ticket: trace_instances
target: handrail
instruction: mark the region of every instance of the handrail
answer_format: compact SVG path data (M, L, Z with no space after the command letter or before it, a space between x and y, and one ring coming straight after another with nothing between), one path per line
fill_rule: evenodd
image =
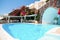
M37 14L32 14L34 15L30 15L20 16L6 16L2 15L0 16L8 18L8 23L10 23L10 18L14 17L18 17L16 18L21 17L21 24L22 22L22 18L23 16L26 21L26 17L30 17L35 16L34 19L35 21Z
M2 17L23 17L27 16L25 17L37 16L37 14L32 14L34 15L30 15L20 16L8 16L0 15Z

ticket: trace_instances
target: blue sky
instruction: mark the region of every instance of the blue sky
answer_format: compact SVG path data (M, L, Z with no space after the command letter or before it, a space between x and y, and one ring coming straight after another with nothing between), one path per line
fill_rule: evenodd
M0 14L6 14L12 11L13 9L18 8L24 5L28 5L34 2L36 0L0 0Z

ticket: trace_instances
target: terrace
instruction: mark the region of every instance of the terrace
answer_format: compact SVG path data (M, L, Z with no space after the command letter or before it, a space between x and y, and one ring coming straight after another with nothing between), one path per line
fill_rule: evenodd
M14 21L19 22L20 21L20 23L24 21L26 22L27 20L33 20L33 21L35 20L38 21L39 23L42 23L42 16L44 12L47 8L51 6L54 6L52 5L54 1L52 0L52 1L49 0L48 2L44 3L44 2L38 2L38 4L36 4L36 3L34 4L36 6L38 5L38 9L36 9L37 8L32 5L33 8L32 9L30 7L22 6L21 9L16 9L10 13L8 14L8 16L1 16L1 17L4 17L4 19L1 20L2 21L2 23L10 23ZM24 14L21 14L22 9L24 11L27 13L25 15ZM16 20L16 19L18 19ZM2 21L2 20L4 20ZM24 16L23 15L24 15ZM6 20L6 21L5 21ZM4 21L4 22L3 21Z

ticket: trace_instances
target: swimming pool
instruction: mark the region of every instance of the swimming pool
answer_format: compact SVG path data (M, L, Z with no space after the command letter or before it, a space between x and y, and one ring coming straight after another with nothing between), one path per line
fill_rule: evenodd
M55 27L56 27L56 25L44 24L36 24L24 23L14 23L10 24L3 24L4 31L5 29L11 36L20 40L37 40L42 37L43 37L44 34L51 29Z

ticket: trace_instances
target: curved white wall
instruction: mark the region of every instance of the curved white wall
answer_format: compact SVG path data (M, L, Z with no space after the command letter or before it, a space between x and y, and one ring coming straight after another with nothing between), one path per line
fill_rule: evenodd
M58 10L52 7L48 7L50 8L47 8L43 14L42 21L43 25L44 23L48 23L52 24L54 22L54 18L58 16Z

